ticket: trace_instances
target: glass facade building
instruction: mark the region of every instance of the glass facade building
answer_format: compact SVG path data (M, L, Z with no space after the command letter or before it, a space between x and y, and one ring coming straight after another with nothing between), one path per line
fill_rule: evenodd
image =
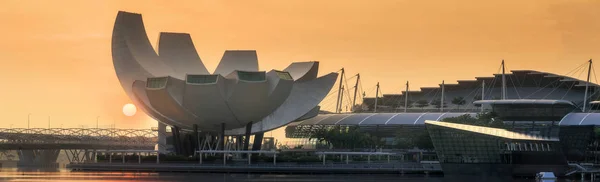
M426 121L425 125L430 135L445 175L472 175L495 176L531 175L541 171L551 171L559 175L567 171L568 167L567 161L562 151L561 145L558 138L520 133L502 129L433 121Z

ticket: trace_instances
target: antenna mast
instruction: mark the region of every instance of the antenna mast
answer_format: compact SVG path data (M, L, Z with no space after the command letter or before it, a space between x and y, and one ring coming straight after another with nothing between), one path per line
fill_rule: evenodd
M409 83L407 80L406 85L405 100L405 105L404 110L405 114L407 112L408 102L409 87Z
M354 109L356 100L357 93L359 81L360 81L360 74L357 74L357 77L356 82L354 88L355 90L354 91L353 100L351 108L351 112L352 111L356 110Z
M339 113L340 107L341 98L342 86L344 76L345 72L343 67L341 70L341 72L339 86L338 91L338 95L336 103L336 108L335 112L338 113Z
M444 91L445 87L444 89L445 83L444 85L444 81L443 79L441 86L441 92L440 107L440 111L443 112L444 104Z
M379 90L380 86L379 85L379 81L376 86L376 94L374 108L374 112L377 112L378 98Z
M339 111L338 113L341 113L343 106L343 92L345 88L343 87L345 86L342 86L341 91L341 95ZM347 110L347 107L346 108Z
M505 70L505 64L503 59L501 64L502 68L502 87L501 92L502 90L502 94L501 96L502 100L505 100L506 98L506 87Z
M583 104L583 112L586 112L586 107L588 103L588 97L587 99L589 85L591 72L592 64L592 59L590 59L589 62L588 70L587 79L585 87L584 101Z
M481 100L485 100L485 82L486 81L482 80L482 87ZM483 106L483 105L480 106L482 113L484 109Z

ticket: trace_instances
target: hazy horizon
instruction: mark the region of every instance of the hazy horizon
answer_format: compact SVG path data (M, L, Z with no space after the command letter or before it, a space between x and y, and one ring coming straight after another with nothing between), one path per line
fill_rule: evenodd
M580 0L486 1L467 0L461 1L421 1L383 0L374 2L333 0L329 1L303 0L277 1L268 0L248 1L119 1L115 0L97 1L62 0L58 1L30 1L0 0L0 22L4 22L0 34L0 60L3 64L0 75L3 85L0 127L27 127L27 114L31 113L31 127L47 127L49 115L52 127L65 127L96 126L96 117L100 116L98 125L107 127L115 123L120 128L148 128L157 124L140 111L132 117L125 116L121 110L124 105L131 102L122 89L117 79L112 62L110 42L114 21L119 10L142 14L149 38L155 48L160 32L189 32L201 58L209 71L214 70L224 51L230 49L257 49L260 70L282 69L294 61L320 61L320 76L344 67L348 78L360 72L364 91L368 93L379 81L384 94L399 93L408 79L411 83L411 90L438 85L443 80L449 83L497 73L501 59L505 60L509 70L528 69L565 74L590 59L600 59L600 11L600 2ZM583 80L583 75L574 75Z

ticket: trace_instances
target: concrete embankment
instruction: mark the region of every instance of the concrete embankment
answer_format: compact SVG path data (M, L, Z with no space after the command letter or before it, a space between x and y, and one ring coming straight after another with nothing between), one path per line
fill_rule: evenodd
M402 167L402 165L392 165L386 164L380 165L376 164L360 165L339 165L335 164L327 165L211 165L189 164L142 164L90 163L84 164L68 164L67 168L77 171L124 171L147 172L193 172L216 173L272 173L291 174L441 174L442 171L438 169L425 169L421 167Z

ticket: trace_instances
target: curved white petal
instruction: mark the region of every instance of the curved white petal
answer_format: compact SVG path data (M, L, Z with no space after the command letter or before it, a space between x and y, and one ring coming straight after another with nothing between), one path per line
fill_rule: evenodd
M146 85L146 81L135 80L132 86L134 97L131 97L135 105L148 115L154 119L167 125L174 125L184 127L192 127L189 125L183 124L179 122L173 120L161 114L152 107L149 100L145 89Z
M258 61L257 54L255 50L226 50L220 62L215 70L213 74L229 75L231 73L236 70L247 71L258 71Z
M267 111L269 114L277 108L284 102L291 92L294 82L292 78L289 73L275 70L272 70L267 73L267 79L269 86L268 99L264 101L268 103L268 107Z
M182 123L188 125L198 124L202 128L211 128L207 126L206 127L205 123L198 122L197 117L188 111L181 105L183 98L182 94L185 85L184 81L171 77L157 77L153 78L148 78L146 85L146 93L148 97L152 107L156 109L158 112L171 119Z
M266 79L265 72L234 71L227 76L228 82L227 87L226 100L231 111L239 122L237 126L232 127L237 128L245 126L247 123L260 121L264 116L268 115L268 97L269 85Z
M187 125L177 122L157 112L150 104L145 91L145 82L139 80L145 80L149 77L155 76L142 66L143 59L152 59L157 60L157 56L151 46L149 45L140 15L126 12L119 12L115 21L113 32L111 52L112 52L113 63L117 76L122 87L125 92L134 103L134 104L151 117L163 123L170 125L174 125L187 126ZM153 70L157 73L162 74L167 74L160 71Z
M293 121L300 121L316 117L319 113L320 109L320 106L317 106L315 107L305 114L299 118Z
M224 98L226 93L225 89L227 80L220 75L187 75L185 88L183 92L183 106L189 111L198 117L201 122L209 124L214 128L219 128L221 123L225 123L225 127L235 128L235 126L239 126L239 123L230 110ZM206 130L203 127L202 130Z
M336 73L330 73L330 74L323 76L311 81L295 83L289 96L280 107L279 107L272 113L259 122L252 125L252 133L272 130L287 124L301 117L319 104L324 99L331 89L336 81L338 74ZM245 128L239 128L237 129L229 130L225 131L227 135L241 135L245 133Z
M318 72L319 62L315 61L311 62L295 62L291 64L286 68L285 67L284 71L289 72L294 79L294 80L299 81L308 81L317 78Z
M133 95L132 88L134 81L139 80L146 80L147 77L152 77L153 75L143 68L136 59L139 58L131 51L129 42L126 38L131 31L126 27L127 23L131 18L126 17L135 16L130 14L132 13L119 12L116 19L114 28L113 32L112 43L112 55L114 68L121 85L129 97L133 99L135 96Z
M141 14L131 13L120 11L117 16L113 32L112 46L113 54L113 58L115 57L115 53L119 54L121 50L132 56L127 59L113 59L113 61L135 61L144 69L154 76L168 76L174 74L173 70L162 62L152 47L147 36Z
M158 48L159 56L164 63L174 70L174 75L170 75L179 78L185 78L186 74L210 74L202 62L195 48L192 40L190 34L185 33L181 33L161 32L159 38Z

